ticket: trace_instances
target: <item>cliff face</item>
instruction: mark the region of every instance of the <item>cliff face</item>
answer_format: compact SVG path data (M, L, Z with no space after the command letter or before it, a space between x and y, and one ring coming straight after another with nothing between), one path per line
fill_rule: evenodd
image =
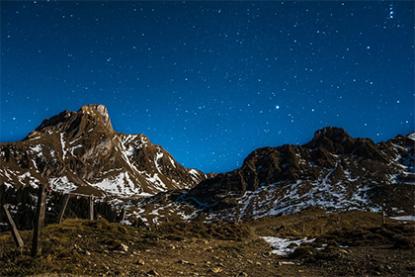
M144 134L132 135L122 134L114 131L107 109L102 105L88 105L75 112L66 111L42 122L40 126L22 141L11 143L0 143L0 182L8 187L19 188L27 186L36 187L40 184L48 184L51 189L56 191L75 192L100 196L109 195L114 195L118 197L140 197L147 196L171 189L178 189L189 188L206 178L206 174L194 169L187 169L180 164L165 150L161 146L153 144Z
M23 141L0 144L0 167L1 197L3 202L13 202L17 208L23 205L32 210L34 202L29 200L31 192L20 202L14 195L15 189L32 190L41 184L47 184L52 191L91 194L105 198L115 210L126 209L129 223L158 223L173 217L190 220L200 216L208 220L249 220L263 217L294 213L312 207L317 207L332 211L356 210L384 211L391 215L415 214L414 209L415 198L414 134L396 137L388 141L376 144L369 139L351 137L343 129L331 127L318 130L308 144L300 145L288 145L260 148L249 154L239 169L227 173L207 175L195 169L187 169L174 160L172 156L160 146L152 144L145 135L126 135L114 131L106 108L101 105L88 105L75 112L63 112L45 121ZM9 195L8 200L4 200L4 195Z
M377 212L383 210L390 215L415 214L414 209L415 198L414 135L398 136L388 141L376 144L369 139L353 138L342 129L329 127L317 131L309 143L302 145L285 145L278 147L268 147L255 150L246 158L241 168L206 179L187 192L180 195L168 194L163 198L159 197L148 200L140 207L142 216L148 221L158 221L172 214L180 215L185 220L203 215L209 220L227 219L232 221L249 220L263 217L290 214L312 207L317 207L331 211L364 210ZM161 216L155 217L149 212L155 208ZM165 207L169 201L175 204Z

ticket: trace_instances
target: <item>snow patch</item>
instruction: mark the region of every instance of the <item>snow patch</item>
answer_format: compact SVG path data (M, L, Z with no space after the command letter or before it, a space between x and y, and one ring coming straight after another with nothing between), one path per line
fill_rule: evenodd
M30 172L27 172L19 176L18 177L18 181L24 186L28 184L34 188L38 188L40 183L40 181L36 178L32 176L31 176Z
M168 157L170 162L175 169L176 167L174 160L170 157Z
M62 159L65 160L66 153L66 149L64 148L66 148L64 138L63 136L65 135L62 133L60 133L60 138L62 153Z
M161 152L157 152L154 161L156 168L158 171L158 172L162 174L161 167L160 169L159 161L163 156L164 154Z
M404 215L406 216L401 216L391 217L391 219L402 221L415 221L415 215Z
M38 144L39 145L31 146L29 149L35 154L39 157L42 157L43 155L42 150L42 146Z
M121 172L116 177L104 179L101 181L93 184L92 182L90 185L96 187L106 192L111 194L115 194L121 196L148 196L148 194L142 191L141 187L136 186L129 176L128 172Z
M75 190L77 187L78 186L71 182L70 182L68 178L65 176L62 177L52 178L49 179L49 183L52 190L54 191L67 193Z
M157 190L158 189L162 191L163 191L167 190L167 186L164 183L160 178L156 172L151 178L151 176L147 176L146 179L148 181L152 184L157 186Z
M307 243L311 243L316 239L307 239L307 237L303 239L289 239L276 237L268 236L267 236L260 237L263 239L273 248L272 253L281 256L286 256L294 252L301 244Z
M190 176L194 182L198 182L200 179L199 173L198 171L194 169L191 169L187 172L189 172Z

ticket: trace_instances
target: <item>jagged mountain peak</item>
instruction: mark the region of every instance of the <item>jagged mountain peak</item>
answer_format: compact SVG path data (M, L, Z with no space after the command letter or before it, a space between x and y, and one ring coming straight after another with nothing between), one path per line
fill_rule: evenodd
M14 143L0 144L0 180L12 186L18 187L43 183L49 183L52 189L102 195L107 194L126 196L143 196L171 189L180 189L192 187L200 181L206 178L205 174L195 169L186 168L176 161L163 147L152 143L148 137L143 134L130 135L116 132L112 126L107 108L103 105L95 104L82 106L78 111L65 111L42 122L42 124L23 141Z
M354 140L343 128L333 127L329 126L331 127L327 127L317 130L314 135L312 139L308 144L308 146L313 148L317 147L321 147L325 148L330 151L336 151L336 149L350 148L354 142Z
M101 120L104 125L105 126L110 129L112 129L112 126L110 121L110 117L108 111L108 110L105 105L99 104L88 104L90 105L85 105L80 108L79 112L89 115L96 118L97 120Z
M72 136L77 135L77 136L89 134L93 131L101 133L105 132L110 133L114 132L108 111L104 105L99 104L83 105L78 111L68 111L66 110L48 119L46 119L37 127L33 133L29 134L29 138L37 135L40 133L45 133L49 134L62 132Z
M375 210L384 204L390 208L409 211L411 206L399 202L395 190L404 193L413 190L414 178L413 171L414 158L413 153L414 143L408 143L409 139L405 136L405 143L397 143L396 139L392 139L387 142L376 144L368 138L351 138L344 129L329 127L318 130L311 141L304 145L285 145L277 147L266 147L255 150L246 158L241 168L235 170L204 181L191 190L188 195L191 200L202 207L208 206L210 210L217 209L224 218L236 211L247 217L260 217L266 215L277 215L299 210L311 206L318 206L330 209L357 209L370 207ZM405 199L410 199L410 193L405 195Z
M305 147L318 150L320 152L326 152L334 154L356 154L361 156L365 156L370 158L383 159L381 154L376 150L375 143L371 139L367 138L354 138L349 135L344 129L335 127L327 127L316 131L311 141L303 146Z
M346 139L350 139L352 137L342 128L330 126L328 126L317 130L314 134L313 140L317 140L323 137L329 138L334 141L342 141Z
M88 104L82 106L79 111L86 112L84 113L93 112L98 112L100 115L108 118L109 117L108 110L106 106L102 104Z

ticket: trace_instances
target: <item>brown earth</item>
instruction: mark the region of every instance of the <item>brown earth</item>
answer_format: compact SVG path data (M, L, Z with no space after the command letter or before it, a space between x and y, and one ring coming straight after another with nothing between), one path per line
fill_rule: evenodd
M104 219L93 221L69 219L58 225L49 225L43 229L42 255L35 259L29 257L30 248L25 248L21 253L15 249L10 233L0 233L0 276L187 276L411 276L415 269L414 232L415 225L388 220L382 225L382 218L376 214L360 212L349 212L341 214L328 214L318 210L309 210L300 214L266 219L243 224L218 223L208 224L197 222L187 224L179 223L165 224L154 229L130 227L108 222ZM291 256L283 258L271 253L272 248L259 237L271 236L303 238L307 236L316 238L315 242L299 247ZM26 245L30 245L31 231L23 231L22 235ZM327 243L325 250L315 250Z

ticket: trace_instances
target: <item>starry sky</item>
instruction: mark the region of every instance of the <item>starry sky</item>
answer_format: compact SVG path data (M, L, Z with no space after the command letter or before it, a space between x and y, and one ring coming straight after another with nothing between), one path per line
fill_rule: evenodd
M101 2L42 1L23 2L1 2L1 49L0 142L21 140L44 119L64 110L78 110L83 104L100 103L108 107L114 128L124 133L144 133L155 143L160 144L185 166L198 168L208 172L222 172L238 167L249 152L258 147L307 142L316 129L330 125L344 127L351 135L368 137L378 141L414 131L414 2L367 1L341 2Z

